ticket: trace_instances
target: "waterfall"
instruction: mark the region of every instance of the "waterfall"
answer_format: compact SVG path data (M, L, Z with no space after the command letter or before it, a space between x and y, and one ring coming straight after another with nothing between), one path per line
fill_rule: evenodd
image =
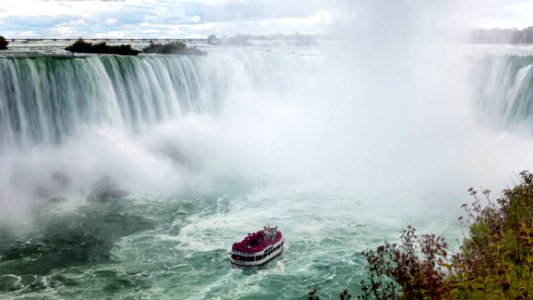
M26 58L0 58L0 149L13 146L26 147L39 143L54 144L61 143L67 136L75 134L83 125L102 125L115 127L134 132L139 132L162 121L179 117L189 112L200 112L215 113L227 98L236 93L265 90L279 94L296 84L305 84L305 78L315 71L316 57L263 53L248 53L241 52L230 55L189 56L153 56L125 57L117 56L57 57L45 56Z
M485 57L474 59L473 78L476 84L474 91L477 100L480 106L494 118L499 127L510 129L517 127L525 127L529 128L533 126L533 57L529 56L487 56Z

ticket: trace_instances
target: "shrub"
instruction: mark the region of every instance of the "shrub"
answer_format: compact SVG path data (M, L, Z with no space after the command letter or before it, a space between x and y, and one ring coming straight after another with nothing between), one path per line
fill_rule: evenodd
M96 44L91 43L87 42L80 38L72 44L65 48L65 50L76 53L86 53L107 54L130 55L136 55L140 52L131 47L131 45L127 45L123 44L116 46L109 46L104 42Z
M415 228L409 227L402 232L400 245L386 243L377 247L375 251L366 251L362 254L367 258L369 274L367 280L362 281L362 295L359 299L436 299L527 299L532 295L533 276L533 174L524 170L520 175L520 183L514 187L503 191L503 196L494 203L490 199L490 190L482 191L483 199L472 187L469 191L474 200L470 205L462 204L467 216L458 218L464 237L463 243L453 256L448 256L450 250L442 238L435 235L423 235L419 239L415 234ZM482 200L488 203L482 206Z
M181 42L176 42L165 44L155 44L151 41L148 47L144 48L142 52L145 53L169 54L197 55L205 55L205 52L195 48L188 48L186 44Z
M368 263L369 276L367 281L361 281L363 294L359 299L371 299L371 295L376 299L398 299L402 296L407 299L441 299L443 294L448 291L443 283L446 273L444 269L439 266L444 266L447 255L447 245L443 238L430 234L417 237L415 228L410 226L402 231L400 244L394 244L386 243L377 247L376 251L368 251L362 252Z
M315 288L310 291L309 290L308 296L309 294L308 300L320 300L320 298L318 297L316 288Z
M9 45L9 42L2 36L0 36L0 50L6 50L8 45Z

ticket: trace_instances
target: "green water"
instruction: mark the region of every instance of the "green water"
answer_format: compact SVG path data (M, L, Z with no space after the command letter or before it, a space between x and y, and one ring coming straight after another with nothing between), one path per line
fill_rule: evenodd
M296 192L303 187L289 186L279 187L250 187L238 192L235 186L209 194L192 192L185 195L155 198L136 196L100 205L84 205L69 213L58 213L52 205L40 216L29 233L17 236L4 232L2 247L0 266L0 298L33 299L303 299L309 289L318 287L322 299L335 299L338 291L347 286L356 291L364 273L364 262L360 252L388 237L393 238L406 220L394 216L394 208L379 213L370 211L371 196L307 191ZM242 238L245 234L261 227L265 223L275 223L285 235L286 245L282 255L264 266L246 269L231 267L228 251L232 243Z

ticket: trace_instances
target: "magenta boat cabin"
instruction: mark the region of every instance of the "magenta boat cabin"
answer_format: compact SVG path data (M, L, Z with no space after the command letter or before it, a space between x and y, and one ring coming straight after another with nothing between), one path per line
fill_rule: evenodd
M232 251L230 260L233 264L241 266L257 266L262 265L270 261L283 252L283 240L282 233L278 231L277 226L267 225L262 230L249 234L240 242L234 243L232 247Z

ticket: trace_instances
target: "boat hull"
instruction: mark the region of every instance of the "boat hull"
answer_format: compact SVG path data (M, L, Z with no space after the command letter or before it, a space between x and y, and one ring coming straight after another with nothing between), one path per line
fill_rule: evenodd
M243 260L234 258L233 254L230 260L233 265L244 267L249 267L260 266L265 264L271 261L280 255L283 251L283 239L270 248L263 251L259 253L254 253L253 260ZM260 254L262 258L257 260L257 254ZM279 246L279 248L270 252L268 251ZM252 256L247 256L248 259L252 258ZM269 255L265 255L266 252Z

